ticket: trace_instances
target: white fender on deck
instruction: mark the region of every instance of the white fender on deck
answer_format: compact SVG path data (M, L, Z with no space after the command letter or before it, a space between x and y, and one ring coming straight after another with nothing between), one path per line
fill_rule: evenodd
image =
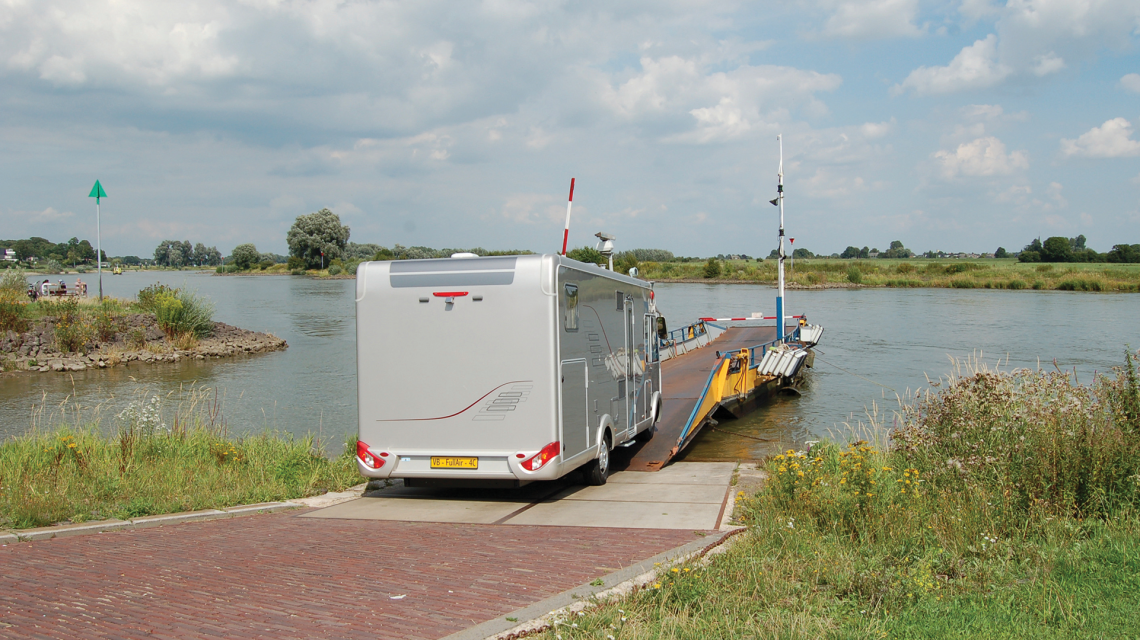
M760 361L758 369L759 373L763 374L767 374L771 362L775 353L773 350L769 349L765 353Z

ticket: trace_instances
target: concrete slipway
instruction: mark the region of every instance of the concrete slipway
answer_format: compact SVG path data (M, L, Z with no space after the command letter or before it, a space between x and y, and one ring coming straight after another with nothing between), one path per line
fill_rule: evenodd
M505 490L409 488L398 485L367 492L360 498L301 515L306 518L514 525L539 525L618 528L685 529L719 529L731 494L735 463L699 463L677 462L655 473L616 471L605 486L588 487L571 484L572 479Z

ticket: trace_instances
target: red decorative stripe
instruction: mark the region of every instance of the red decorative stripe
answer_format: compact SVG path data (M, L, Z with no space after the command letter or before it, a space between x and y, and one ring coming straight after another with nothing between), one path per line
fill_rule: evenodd
M572 202L575 183L575 179L573 178L572 177L569 196L569 201Z
M453 292L435 292L432 294L436 297L462 297L468 295L468 291L455 291Z
M480 402L492 393L505 386L512 384L530 382L532 381L512 381L502 384L494 388L463 409L455 413L445 416L430 418L417 418L395 419L376 419L377 422L412 421L427 421L447 419L463 413Z

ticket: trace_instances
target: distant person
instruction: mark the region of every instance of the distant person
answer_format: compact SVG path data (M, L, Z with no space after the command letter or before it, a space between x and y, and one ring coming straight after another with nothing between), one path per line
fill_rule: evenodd
M59 282L59 288L58 292L61 297L67 295L67 290L65 282L61 279Z
M50 294L50 282L47 278L40 284L40 295L43 297L48 297Z
M27 294L33 303L38 299L38 292L36 286L32 283L28 283L28 289Z
M75 285L78 296L87 297L87 285L78 277Z

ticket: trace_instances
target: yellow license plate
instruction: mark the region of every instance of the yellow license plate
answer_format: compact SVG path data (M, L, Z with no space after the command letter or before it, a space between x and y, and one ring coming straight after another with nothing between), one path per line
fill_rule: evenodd
M431 468L446 468L469 469L478 469L478 457L431 457L430 464Z

